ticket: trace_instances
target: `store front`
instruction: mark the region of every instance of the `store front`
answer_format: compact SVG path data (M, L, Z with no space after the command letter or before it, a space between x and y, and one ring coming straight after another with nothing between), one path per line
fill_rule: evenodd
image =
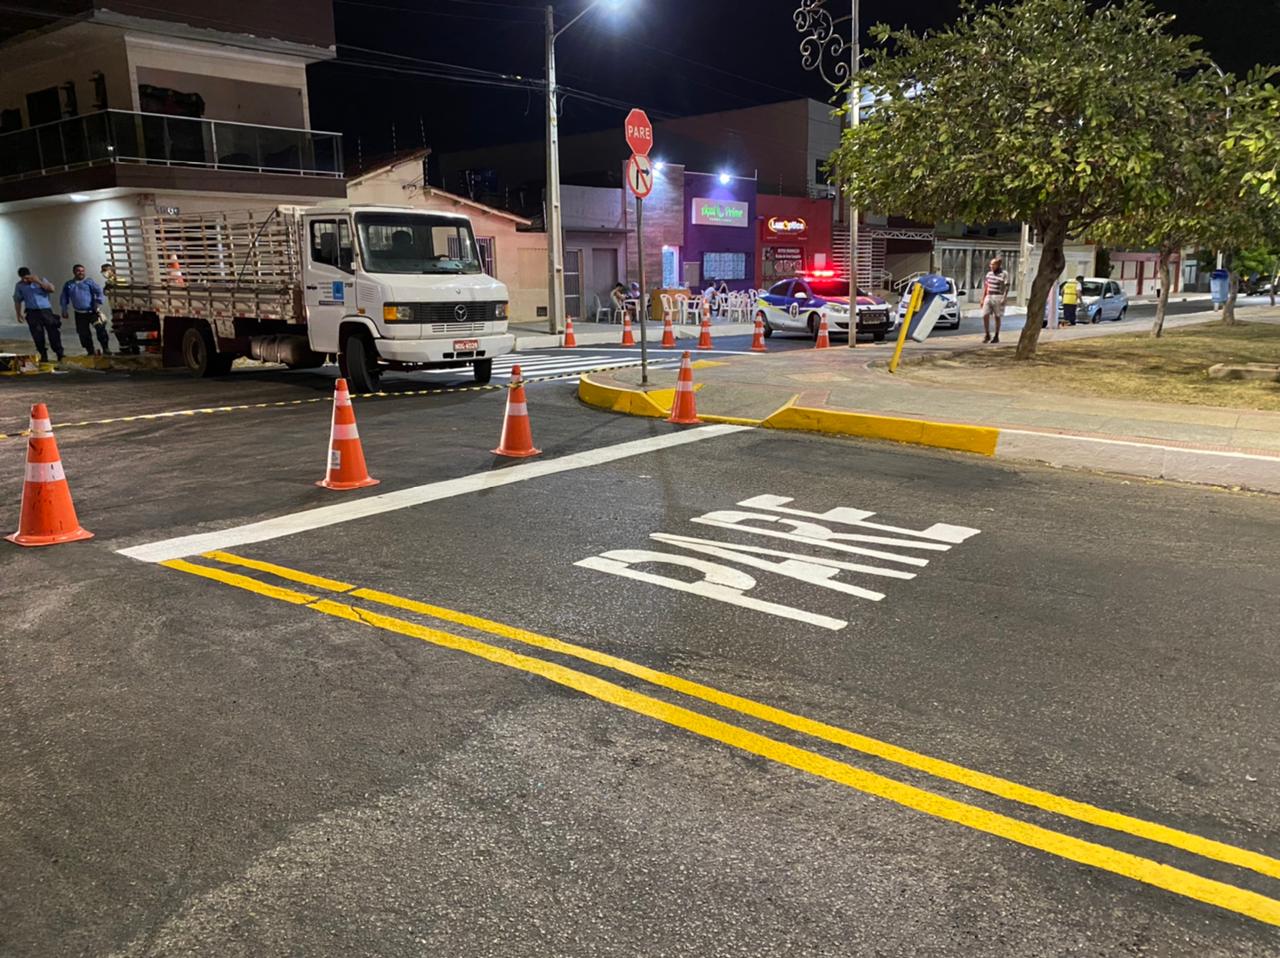
M826 198L816 199L762 195L757 197L758 238L755 285L763 289L778 281L808 270L829 267L832 262L832 201Z
M721 174L684 173L685 212L682 285L699 290L710 280L723 281L730 290L744 290L754 287L756 276L756 233L757 199L755 178Z

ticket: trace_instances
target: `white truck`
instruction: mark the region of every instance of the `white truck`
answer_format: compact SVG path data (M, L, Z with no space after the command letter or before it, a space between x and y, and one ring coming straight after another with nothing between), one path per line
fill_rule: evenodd
M316 366L335 356L354 393L376 391L383 371L472 367L477 383L489 382L493 358L511 351L515 338L507 332L508 290L483 271L471 224L466 216L405 208L338 203L307 207L280 206L269 210L162 215L104 220L105 245L116 276L107 293L113 328L124 352L159 351L166 365L185 365L198 376L224 375L239 356L305 368Z

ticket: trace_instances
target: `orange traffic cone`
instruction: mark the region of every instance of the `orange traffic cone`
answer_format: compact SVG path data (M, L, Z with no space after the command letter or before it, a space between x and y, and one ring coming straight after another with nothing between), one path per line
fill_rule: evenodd
M566 317L566 324L563 339L563 344L564 348L573 348L577 347L576 339L571 318Z
M23 546L43 546L92 538L93 534L79 525L51 426L48 410L44 403L36 403L31 408L25 479L18 531L6 537L10 541Z
M634 346L636 344L634 339L631 321L629 313L624 312L623 319L621 346L626 347Z
M819 325L817 337L814 348L817 349L824 349L830 347L829 331L826 316L821 316Z
M700 350L714 349L711 334L711 324L710 319L705 317L702 321L699 341L696 347Z
M764 321L758 316L755 321L753 340L750 349L753 351L757 351L761 352L766 351L766 346L764 340Z
M672 321L669 315L664 315L664 320L663 335L661 343L661 347L665 349L670 349L675 347L675 341Z
M697 415L690 355L689 351L683 352L671 414L666 421L676 424L698 424L702 422Z
M530 422L520 366L516 365L512 369L503 428L498 448L492 451L497 455L515 458L523 458L538 455L541 451L533 446Z
M318 481L316 485L335 490L347 490L376 485L379 481L369 476L358 433L352 404L345 379L339 378L336 382L332 416L327 473L325 479Z

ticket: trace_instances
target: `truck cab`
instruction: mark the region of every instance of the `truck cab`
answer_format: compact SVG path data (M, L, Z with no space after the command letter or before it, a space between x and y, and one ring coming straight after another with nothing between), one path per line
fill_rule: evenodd
M374 391L384 369L437 369L472 366L477 383L490 380L493 358L511 351L515 338L507 332L508 292L505 285L484 273L470 222L464 215L388 207L363 206L301 210L299 247L304 254L303 295L309 348L317 353L338 355L343 374L356 392Z

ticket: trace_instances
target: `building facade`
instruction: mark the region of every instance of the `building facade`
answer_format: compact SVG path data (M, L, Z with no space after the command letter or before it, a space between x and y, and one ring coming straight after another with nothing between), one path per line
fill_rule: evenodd
M230 0L213 7L188 0L149 0L145 3L61 0L53 5L60 16L9 17L0 33L0 54L10 66L0 77L0 275L11 276L22 265L55 279L79 261L94 269L105 257L101 223L104 218L182 211L265 208L282 203L308 203L345 196L340 135L310 129L306 65L335 56L332 9L328 0L304 0L287 6Z

